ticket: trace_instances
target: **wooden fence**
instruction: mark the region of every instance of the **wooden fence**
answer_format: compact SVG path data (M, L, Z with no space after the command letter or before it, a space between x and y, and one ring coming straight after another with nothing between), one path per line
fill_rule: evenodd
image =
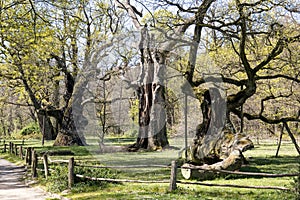
M169 190L171 191L176 190L178 184L191 184L204 186L229 187L241 188L262 189L271 189L288 191L292 189L278 186L251 186L228 184L220 184L206 183L198 181L177 180L177 171L182 168L178 167L176 161L172 161L171 166L165 165L143 165L121 166L111 166L87 165L77 164L74 159L74 157L70 157L69 160L52 160L46 153L41 157L39 158L35 149L31 147L23 148L24 141L20 144L15 144L10 141L8 146L4 140L3 145L3 152L8 152L13 155L18 156L26 161L27 168L31 169L31 176L35 179L38 175L37 170L45 171L44 172L46 180L50 174L49 171L50 171L49 164L52 163L66 163L68 168L68 185L70 189L74 184L75 177L97 181L116 182L144 183L164 183L169 184ZM125 168L166 168L170 169L170 180L163 180L159 181L118 179L105 178L97 177L93 177L77 174L74 173L74 166L82 167L97 168L114 168L112 169ZM288 174L273 174L263 173L241 172L237 172L222 170L209 170L203 169L199 166L187 167L181 167L185 169L195 170L199 170L214 171L215 173L232 174L247 176L253 176L273 178L276 177L291 177L300 176L300 173ZM38 169L38 162L40 159L43 163L43 169Z

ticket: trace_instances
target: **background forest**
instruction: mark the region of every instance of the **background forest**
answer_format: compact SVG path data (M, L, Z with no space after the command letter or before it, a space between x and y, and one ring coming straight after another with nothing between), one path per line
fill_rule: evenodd
M54 145L86 145L89 137L97 137L101 142L108 135L138 137L136 148L144 148L163 147L168 143L166 137L184 135L184 94L189 92L188 103L188 130L192 138L196 132L196 126L202 122L202 113L200 107L205 91L213 87L222 88L222 97L226 103L225 116L230 118L238 132L244 132L252 137L259 138L278 135L284 128L293 134L299 135L300 107L300 68L299 64L300 16L300 6L296 0L246 0L235 0L171 1L167 0L125 1L80 0L76 1L26 0L0 1L0 85L0 131L1 137L23 137L30 133L42 133L45 140L55 140ZM149 124L153 117L163 119L167 122L166 126L153 123L160 128L158 137L146 143L141 139L146 131L142 127ZM147 101L143 102L152 87L153 96L165 109L165 114L155 115L162 111L154 107L143 113Z

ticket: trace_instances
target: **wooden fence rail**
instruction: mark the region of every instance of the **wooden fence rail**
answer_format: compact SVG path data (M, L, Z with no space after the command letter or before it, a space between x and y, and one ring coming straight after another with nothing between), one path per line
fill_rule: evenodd
M103 168L120 169L137 168L171 168L171 166L165 165L136 165L120 166L103 166L95 165L97 166L93 165L88 165L76 164L75 162L75 166L83 167L98 168Z
M86 176L85 175L75 174L76 177L82 178L90 180L100 181L115 182L122 182L139 183L167 183L171 182L169 180L153 181L137 180L120 179L103 178L99 178Z
M298 176L298 173L294 173L278 174L260 173L249 172L235 171L222 170L212 169L207 169L203 168L200 166L195 166L191 167L185 166L180 168L183 169L200 170L206 171L210 171L219 173L230 174L240 175L249 176L256 176L270 178L287 177L293 177Z
M197 181L187 181L177 180L177 170L181 168L183 169L212 171L218 173L232 174L248 176L255 176L271 178L278 177L291 177L300 176L300 173L276 174L261 173L245 172L241 172L222 170L209 170L201 168L201 166L194 166L190 167L186 166L182 167L178 167L176 161L172 161L171 165L143 165L121 166L109 166L89 165L77 164L74 159L74 157L69 158L69 160L53 160L46 154L39 158L36 151L31 147L27 147L24 155L24 148L21 146L25 145L23 140L21 144L17 145L9 141L9 147L4 140L3 145L3 152L6 153L7 149L10 154L18 156L22 159L25 159L26 165L31 167L31 174L33 178L36 178L38 175L37 171L44 171L46 180L50 176L50 172L49 163L64 163L68 164L68 187L70 188L74 185L75 177L91 180L97 181L118 182L141 183L169 183L169 190L171 191L176 190L178 184L191 184L205 186L228 187L243 188L260 189L264 189L281 190L288 191L292 189L284 187L276 186L251 186L228 184L219 184L205 183ZM166 168L170 169L170 180L163 180L159 181L118 179L84 176L86 175L75 174L74 170L75 166L79 167L98 168L111 168L115 169L130 168ZM38 163L39 159L43 161L43 169L38 169Z

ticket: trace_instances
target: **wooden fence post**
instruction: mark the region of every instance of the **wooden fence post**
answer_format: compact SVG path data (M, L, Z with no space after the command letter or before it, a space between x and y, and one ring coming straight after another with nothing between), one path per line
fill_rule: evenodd
M12 149L11 153L14 154L15 152L15 148L14 150L15 146L15 145L12 141Z
M7 144L4 143L4 153L6 153Z
M176 161L172 161L171 166L171 171L170 184L169 191L171 191L176 190L177 186L176 184L177 174L177 165Z
M30 147L29 146L26 150L26 156L25 154L26 164L31 165L32 161L32 148Z
M9 152L11 155L12 151L12 142L9 142Z
M32 165L32 154L33 148L29 147L28 152L28 164L31 165Z
M29 158L28 160L29 152L29 147L27 147L25 151L25 163L28 164Z
M15 152L15 145L16 144L12 143L12 149L11 153L14 154Z
M23 158L23 150L22 146L19 146L19 155L22 160Z
M68 170L68 185L70 189L73 185L74 183L74 157L72 157L69 159Z
M14 146L14 152L16 156L18 155L17 148L18 148L16 143Z
M34 149L33 151L32 149L32 177L35 178L37 177L37 167L38 161L37 154Z
M47 154L44 154L43 157L43 161L45 173L45 178L48 179L49 174L49 170L48 159Z

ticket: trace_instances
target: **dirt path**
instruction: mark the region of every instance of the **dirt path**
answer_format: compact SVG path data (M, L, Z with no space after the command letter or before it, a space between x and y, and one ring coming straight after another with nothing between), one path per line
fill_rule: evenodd
M37 188L33 188L26 186L22 180L21 180L25 172L23 167L16 166L16 165L6 160L0 158L0 199L3 200L43 200L47 198L52 198L49 196L43 191Z

